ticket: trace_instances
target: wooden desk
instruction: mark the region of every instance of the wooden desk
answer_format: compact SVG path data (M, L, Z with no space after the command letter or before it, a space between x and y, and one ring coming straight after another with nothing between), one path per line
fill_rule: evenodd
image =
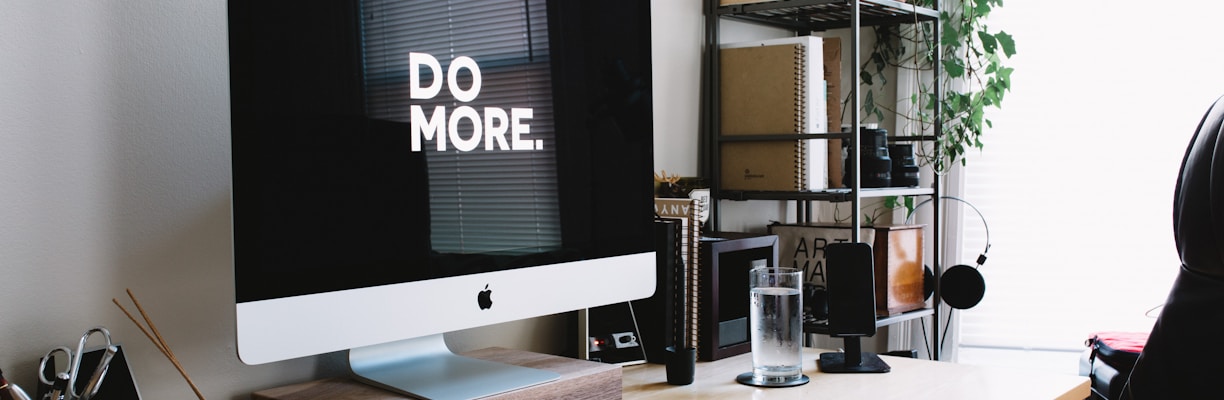
M554 381L485 398L481 400L527 400L561 398L601 400L620 399L621 368L613 365L503 348L489 348L463 353L470 357L547 370L559 373L561 378ZM409 399L409 397L357 382L348 377L339 377L262 390L252 394L252 400L391 400Z
M736 383L735 376L751 370L751 353L711 362L698 362L694 384L675 387L666 383L664 366L655 364L629 366L623 369L623 395L624 399L841 399L905 400L928 399L950 400L955 399L991 400L996 399L1034 399L1083 400L1089 396L1089 380L1085 377L1053 374L1014 369L976 366L885 356L880 357L891 366L891 372L880 374L827 374L819 372L816 363L820 353L828 350L804 348L804 372L811 380L807 385L791 388L759 388Z

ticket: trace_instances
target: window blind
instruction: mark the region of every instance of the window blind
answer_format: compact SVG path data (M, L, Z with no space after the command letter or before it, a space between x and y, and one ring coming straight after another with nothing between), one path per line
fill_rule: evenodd
M439 1L435 0L362 0L365 85L368 112L372 117L404 122L410 122L410 104L419 105L431 117L436 106L444 106L448 114L460 106L470 106L483 116L485 107L534 109L530 122L530 139L542 141L543 151L485 151L482 146L465 153L451 148L439 152L432 142L422 146L428 162L432 245L437 252L528 254L561 246L556 164L552 146L554 135L546 8L544 0ZM469 102L459 102L447 91L445 82L439 95L431 99L410 99L409 94L409 52L430 54L439 61L444 76L454 57L469 56L478 63L483 84L477 98ZM459 88L471 88L472 76L468 70L461 70ZM464 119L458 129L466 139L472 135L474 127ZM421 69L423 83L435 79L427 68Z

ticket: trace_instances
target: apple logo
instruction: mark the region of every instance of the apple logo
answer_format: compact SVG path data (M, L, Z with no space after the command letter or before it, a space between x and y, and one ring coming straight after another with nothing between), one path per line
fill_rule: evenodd
M488 289L489 284L486 284L484 290L480 291L477 296L478 304L481 310L487 309L491 308L492 304L491 293L492 295L492 290Z

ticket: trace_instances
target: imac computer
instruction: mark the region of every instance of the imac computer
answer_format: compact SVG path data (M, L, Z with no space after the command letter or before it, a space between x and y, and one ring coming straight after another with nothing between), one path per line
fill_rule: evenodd
M357 379L420 397L479 397L558 378L557 374L459 357L447 350L442 333L648 297L655 291L650 34L649 1L495 0L229 0L229 18L233 179L232 206L238 355L248 365L346 350Z

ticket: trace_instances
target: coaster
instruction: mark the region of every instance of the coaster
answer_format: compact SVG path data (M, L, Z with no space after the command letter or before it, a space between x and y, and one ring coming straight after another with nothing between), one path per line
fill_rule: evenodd
M779 380L757 380L752 372L747 372L737 376L736 381L739 383L752 386L765 387L791 387L803 385L809 382L809 378L805 375L800 375L797 379Z

